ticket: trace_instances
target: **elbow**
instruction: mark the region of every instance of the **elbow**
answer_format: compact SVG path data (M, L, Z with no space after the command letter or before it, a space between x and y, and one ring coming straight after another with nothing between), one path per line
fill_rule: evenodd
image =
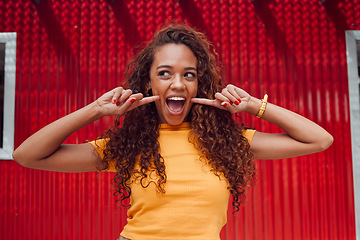
M12 153L12 157L14 161L23 166L23 161L22 163L20 156L19 158L19 154L17 150L16 150Z
M332 144L334 140L333 136L331 134L327 133L327 135L322 138L319 144L319 151L323 151L330 147Z
M28 167L27 164L26 158L20 155L22 154L17 150L16 150L12 153L12 157L14 161L15 161L22 166L27 167Z

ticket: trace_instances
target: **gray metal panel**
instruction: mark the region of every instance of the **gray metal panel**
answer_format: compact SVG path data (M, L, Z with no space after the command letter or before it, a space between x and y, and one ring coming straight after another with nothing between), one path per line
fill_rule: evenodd
M346 31L346 44L347 58L348 70L349 92L350 117L351 129L352 150L353 164L354 191L355 216L356 228L356 239L360 239L360 110L359 87L359 79L358 70L357 55L356 40L360 40L360 31Z
M13 32L9 32L5 33L0 33L0 42L6 42L5 51L5 64L4 99L4 111L3 144L3 148L0 148L0 160L8 159L12 159L12 153L14 150L14 120L15 98L16 69L16 40L17 34Z

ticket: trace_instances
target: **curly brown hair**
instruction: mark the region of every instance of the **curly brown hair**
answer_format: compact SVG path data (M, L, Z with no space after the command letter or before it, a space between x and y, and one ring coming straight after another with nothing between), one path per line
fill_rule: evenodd
M124 207L123 201L131 196L131 177L135 174L141 178L140 183L145 189L149 184L143 183L151 172L155 171L158 176L156 186L159 193L165 193L166 171L163 157L159 153L159 130L160 122L154 102L139 107L126 113L121 127L120 117L116 118L114 126L104 133L102 138L109 138L100 170L105 170L109 168L108 162L116 160L116 172L113 183L116 189L114 194ZM199 104L195 104L190 111L189 118L192 130L191 134L195 138L189 139L199 151L202 159L211 165L215 175L223 174L228 181L230 193L233 197L233 206L235 211L239 210L240 203L245 199L245 190L248 185L255 180L255 165L253 161L253 156L249 150L249 143L243 135L244 125L236 123L229 112L213 107ZM216 59L217 55L213 47L203 34L186 25L170 25L157 32L150 43L129 63L125 72L126 86L135 93L143 93L144 97L152 94L146 91L150 81L150 70L154 57L155 50L161 46L171 43L187 45L197 58L198 80L198 86L197 97L213 99L216 92L220 92L224 86L221 81L220 72ZM137 158L139 167L135 168Z

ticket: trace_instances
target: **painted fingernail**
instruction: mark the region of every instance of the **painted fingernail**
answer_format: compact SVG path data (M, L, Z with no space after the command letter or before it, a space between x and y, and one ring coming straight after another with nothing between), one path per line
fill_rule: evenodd
M230 101L230 105L233 105L233 103L234 102Z
M237 101L233 102L237 105L239 105L239 102Z
M117 103L116 101L116 105L119 106L120 104L119 100Z
M116 99L114 99L111 101L115 104L116 103Z
M225 107L228 105L226 104L228 103L224 102L220 104Z
M240 104L241 102L241 100L239 99L237 99Z
M132 103L133 103L137 100L134 98L129 101Z

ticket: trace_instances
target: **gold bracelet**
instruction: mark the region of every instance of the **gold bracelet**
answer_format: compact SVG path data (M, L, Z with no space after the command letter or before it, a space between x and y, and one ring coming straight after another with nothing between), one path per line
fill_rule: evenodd
M256 117L259 118L261 118L266 108L268 97L268 96L269 95L265 94L263 99L261 101L262 103L258 113Z

